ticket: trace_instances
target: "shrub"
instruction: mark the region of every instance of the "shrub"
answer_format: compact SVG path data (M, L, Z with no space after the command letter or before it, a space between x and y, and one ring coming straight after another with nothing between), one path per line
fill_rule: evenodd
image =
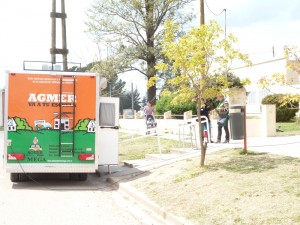
M285 95L283 94L274 94L266 96L262 101L262 104L275 104L276 106L276 122L288 122L295 117L297 110L298 112L299 103L297 102L292 102L289 104L292 104L293 107L291 107L291 105L286 105L288 104L281 105L282 103L282 99L283 99Z
M171 105L172 97L166 96L164 97L162 97L158 100L157 101L155 106L155 110L157 114L162 114L165 112L170 111L173 113L171 114L179 115L183 115L184 112L191 110L193 111L193 114L196 114L196 104L193 102L184 102L179 105Z

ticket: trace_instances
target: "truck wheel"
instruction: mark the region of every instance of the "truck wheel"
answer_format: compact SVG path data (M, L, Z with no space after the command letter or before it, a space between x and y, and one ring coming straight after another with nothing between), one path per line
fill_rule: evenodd
M85 173L79 173L78 176L78 180L81 181L86 181L87 179L87 175L89 174Z
M20 182L24 182L29 181L29 179L28 175L24 173L20 173L19 176L19 180Z
M87 178L87 173L71 173L69 174L70 180L77 181L85 181Z
M11 172L10 177L11 182L18 182L19 180L19 174L17 173L12 173Z
M69 179L73 181L77 181L78 179L78 174L76 173L70 173L69 175Z

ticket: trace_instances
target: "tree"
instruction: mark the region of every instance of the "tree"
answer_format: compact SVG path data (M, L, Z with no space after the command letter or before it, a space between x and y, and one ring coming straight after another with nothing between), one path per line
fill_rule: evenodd
M268 95L262 99L262 104L274 104L276 107L276 122L288 122L295 117L296 114L299 108L299 102L297 101L295 102L291 101L285 104L282 104L282 99L284 99L287 97L283 94L271 94L273 95Z
M102 91L101 94L102 96L119 97L124 94L124 88L126 84L126 82L118 79L118 74L119 72L115 65L113 61L114 57L111 57L104 60L96 62L93 62L87 65L87 67L83 68L83 70L93 72L95 72L99 74L107 79L107 88Z
M120 60L120 71L126 72L132 70L138 71L146 76L148 80L156 76L157 72L155 66L157 61L161 59L161 43L163 31L162 26L166 19L171 19L181 24L185 24L193 18L193 14L184 9L192 0L130 0L126 1L122 0L101 0L94 3L88 11L88 15L89 21L87 22L88 30L92 35L97 43L106 41L114 50ZM156 97L156 85L151 85L148 90L147 96L149 100L153 101ZM178 29L176 32L181 33Z
M120 98L120 113L122 113L123 109L132 109L132 94L133 96L134 110L138 111L141 108L140 103L141 105L140 95L137 89L136 88L133 92L129 91L125 91L123 95Z
M161 115L165 113L163 112L170 111L171 111L172 114L178 115L182 115L187 111L192 110L193 114L197 113L196 112L196 107L195 102L190 101L184 102L180 102L180 104L175 105L171 103L173 99L173 97L169 96L162 96L157 102L155 106L155 109L156 113ZM176 115L175 117L177 118ZM182 119L182 116L181 117Z
M238 40L231 34L225 39L223 39L223 31L216 22L211 22L207 25L202 24L200 28L192 28L187 35L177 39L175 31L179 28L177 24L169 20L165 24L165 35L163 43L163 52L168 59L173 62L172 64L174 73L179 75L172 79L167 83L176 87L172 93L167 88L162 95L173 95L172 104L179 104L188 100L197 102L197 117L201 118L201 113L200 109L202 104L202 98L214 98L218 93L226 94L225 92L232 83L227 78L228 71L230 71L230 66L233 60L240 60L250 64L248 57L232 46ZM202 138L202 125L199 119L199 128L201 148L201 158L200 165L204 166L205 157L207 145ZM156 69L163 70L168 69L168 65L162 62L157 65ZM220 83L223 85L213 86L211 85L212 82ZM214 74L220 74L217 76Z
M285 46L285 50L286 56L288 60L287 61L287 67L294 71L300 76L300 49L296 46Z

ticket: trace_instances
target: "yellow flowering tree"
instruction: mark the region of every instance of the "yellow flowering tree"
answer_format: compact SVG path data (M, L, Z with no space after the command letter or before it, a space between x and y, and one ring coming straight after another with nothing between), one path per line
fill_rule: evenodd
M206 25L203 25L199 28L191 28L187 34L179 38L175 36L176 32L179 28L178 25L169 20L165 24L164 28L165 30L162 53L166 56L171 65L169 63L161 62L156 65L156 70L168 70L170 65L175 76L169 80L167 85L174 87L163 89L162 95L170 95L173 97L172 104L179 104L183 101L197 101L197 115L199 119L201 117L200 107L203 103L201 98L214 98L217 94L224 93L227 88L231 84L227 79L227 72L230 71L230 66L234 60L240 60L250 64L247 56L243 54L237 49L232 46L238 39L231 34L224 39L223 31L217 23L213 21ZM202 128L201 119L199 121L199 127L201 150L201 160L200 165L204 166L207 143L203 141L202 134ZM150 86L155 83L155 76L149 83Z

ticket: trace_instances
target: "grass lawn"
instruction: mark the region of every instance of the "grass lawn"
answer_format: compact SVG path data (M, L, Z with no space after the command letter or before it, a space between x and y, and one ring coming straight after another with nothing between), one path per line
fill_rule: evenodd
M182 147L182 142L165 138L159 138L159 141L157 136L149 136L143 137L140 135L127 136L125 138L120 135L119 154L119 161L121 162L125 160L127 160L144 159L146 154L158 154L160 151L159 147L159 143L162 153L169 153L171 148L175 148ZM132 141L128 141L128 139L132 139L130 138L134 139Z
M285 123L281 122L277 122L276 125L277 131L279 130L281 131L276 133L279 135L299 135L300 133L300 124L298 124L295 122L283 122Z
M254 153L247 155L240 155L241 149L229 149L206 155L206 168L200 168L199 165L200 158L198 157L178 162L151 170L147 176L141 176L129 182L140 191L144 192L148 197L168 211L178 216L183 217L194 224L204 224L208 225L227 224L286 224L300 224L300 159L259 153Z

